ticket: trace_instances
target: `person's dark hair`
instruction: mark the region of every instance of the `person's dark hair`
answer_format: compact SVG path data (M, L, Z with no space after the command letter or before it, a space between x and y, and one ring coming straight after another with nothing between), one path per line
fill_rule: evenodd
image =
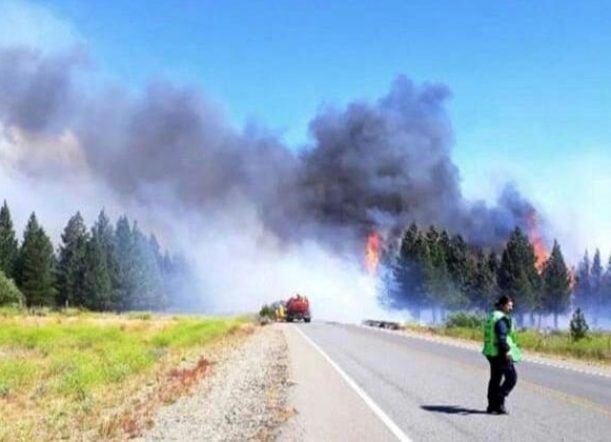
M503 296L500 296L495 304L495 307L499 308L504 306L508 304L511 301L513 301L512 298L506 295L501 295Z

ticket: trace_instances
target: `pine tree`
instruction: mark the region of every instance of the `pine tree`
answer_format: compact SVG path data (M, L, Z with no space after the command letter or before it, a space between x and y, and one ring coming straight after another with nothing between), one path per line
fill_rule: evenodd
M437 312L440 308L443 315L445 309L453 310L462 307L466 305L466 299L460 292L452 282L450 274L448 269L446 253L444 249L444 240L447 247L448 241L448 237L447 233L439 233L432 225L427 232L426 237L426 243L428 247L430 262L425 264L425 283L427 290L428 299L433 313L433 321L437 322Z
M24 231L24 237L19 255L17 271L18 279L18 285L26 300L27 306L49 306L54 305L55 297L56 293L54 271L55 265L55 260L52 243L38 222L33 212Z
M111 289L109 303L106 309L117 309L121 307L120 296L119 265L117 259L117 253L115 232L111 223L104 210L102 210L99 215L91 230L91 238L96 242L95 247L100 247L105 260L105 267L110 281Z
M534 322L534 313L539 307L539 299L540 279L539 275L535 266L536 260L533 247L527 238L518 226L512 233L502 255L501 262L498 274L498 284L502 292L510 296L514 299L516 307L516 311L522 315L527 312L531 312L531 321Z
M85 305L88 294L85 288L85 257L89 236L81 214L78 211L68 222L61 237L62 241L59 252L59 258L57 278L59 294L58 301L58 305L63 306L68 305L78 307Z
M162 269L161 268L163 264L163 257L161 252L161 248L155 234L150 234L148 240L150 252L152 253L155 260L160 269Z
M5 201L0 211L0 270L9 278L15 279L16 273L16 267L19 251L18 242L16 238L16 234L14 230L9 208L5 199Z
M498 267L498 260L495 253L491 252L488 256L480 249L477 254L476 263L476 268L474 280L472 287L472 304L475 308L486 309L492 305L498 294L498 290L496 278Z
M87 243L84 259L84 279L83 277L84 288L87 295L84 300L85 307L91 310L105 311L110 310L114 307L113 290L112 283L107 265L107 256L104 248L100 241L100 237L93 234Z
M477 274L477 261L470 251L466 242L461 235L454 235L445 248L445 252L448 271L452 282L464 307L468 301L471 307L476 306L478 301L475 289ZM442 233L442 245L445 244Z
M117 270L117 282L116 289L117 307L122 310L129 309L133 302L133 298L136 292L135 279L136 279L135 250L135 244L128 218L124 216L118 219L115 230L114 241L114 248L116 252Z
M493 301L497 300L500 291L498 283L498 274L500 267L500 260L497 254L493 251L491 251L488 256L487 265L490 271L494 275L493 279L494 283L492 287L492 291L489 295L489 305L492 305Z
M588 310L591 304L591 292L590 274L591 266L588 252L586 249L583 259L579 264L576 277L575 294L575 303L583 309Z
M592 262L590 273L591 279L590 279L593 292L596 292L601 283L603 271L601 260L600 250L596 249Z
M602 307L602 286L603 270L600 253L599 249L596 249L592 262L590 273L591 308L594 319L594 324L596 324L600 315L600 310Z
M135 222L132 228L132 233L135 247L134 264L136 270L134 283L136 287L136 293L132 300L131 307L136 309L157 310L164 308L166 301L163 290L163 284L157 256L152 247L151 241L145 237L139 229Z
M151 241L141 232L136 222L130 227L128 218L122 216L117 223L115 234L115 244L117 261L120 301L121 309L151 309L158 310L164 308L167 304L167 300L159 264L158 252L153 249Z
M420 308L434 307L432 306L430 293L431 287L431 281L434 276L434 270L429 245L429 244L424 234L419 234L414 245L414 249L416 268L419 275L418 286L419 304Z
M602 306L601 311L607 316L611 316L611 257L610 255L608 262L604 277L603 276L602 291Z
M571 278L568 270L565 264L560 247L555 240L551 253L544 266L542 274L543 284L543 311L554 314L554 325L557 330L558 327L558 315L567 311L570 305L571 287Z
M170 303L169 295L170 295L169 287L166 274L164 270L164 257L161 252L161 248L155 234L150 234L148 241L148 253L151 260L149 265L151 270L153 273L152 278L157 281L156 293L157 299L154 308L158 310L167 307ZM383 259L385 260L388 258L383 255Z
M188 306L193 309L204 308L205 306L195 293L191 289L195 284L194 279L186 260L183 256L172 256L166 251L162 257L161 272L163 276L164 287L165 293L172 294L171 303L168 299L168 307L179 307Z
M396 283L396 290L392 295L391 306L397 308L406 308L411 310L418 319L423 299L422 289L422 273L418 261L418 255L416 247L416 243L420 234L416 224L411 224L409 228L405 231L401 240L399 251L393 270L393 276Z

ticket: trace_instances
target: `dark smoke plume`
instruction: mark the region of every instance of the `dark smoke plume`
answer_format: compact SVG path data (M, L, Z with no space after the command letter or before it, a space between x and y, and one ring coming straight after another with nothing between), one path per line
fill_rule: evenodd
M465 200L461 194L458 171L451 158L452 129L444 106L450 91L443 85L417 86L403 76L396 78L387 95L374 102L355 102L342 109L325 109L310 122L311 141L302 152L296 153L267 132L254 129L236 130L225 122L219 111L194 90L161 83L150 85L143 93L134 95L122 88L113 88L102 91L75 86L81 64L77 56L48 56L29 49L0 50L0 128L4 131L18 130L24 137L55 137L69 131L76 139L88 171L125 199L154 207L160 200L193 213L222 209L225 205L243 201L255 207L266 228L282 238L297 240L319 236L334 237L337 232L359 239L368 229L375 228L395 233L410 222L439 225L464 234L472 242L485 245L499 245L515 225L525 225L527 215L535 209L509 186L493 208ZM49 164L45 163L37 173L44 173Z

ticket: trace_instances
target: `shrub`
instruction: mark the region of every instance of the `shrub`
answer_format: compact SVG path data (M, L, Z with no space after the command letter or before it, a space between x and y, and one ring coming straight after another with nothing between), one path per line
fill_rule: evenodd
M585 337L586 337L589 327L587 323L584 314L579 307L574 313L570 322L570 330L571 336L574 341L577 341Z
M274 317L274 311L271 307L267 305L263 305L259 313L259 316L263 318L263 317L272 318Z
M451 314L447 317L445 324L447 328L452 328L460 327L467 328L475 328L479 329L484 325L485 318L477 314L464 312L459 312Z
M0 305L23 305L24 301L24 297L14 283L12 279L10 279L0 270Z

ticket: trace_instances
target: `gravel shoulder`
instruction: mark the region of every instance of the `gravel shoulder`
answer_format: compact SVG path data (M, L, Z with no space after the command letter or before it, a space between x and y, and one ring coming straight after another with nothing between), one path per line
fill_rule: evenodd
M211 371L190 394L179 399L174 403L158 410L153 420L155 425L139 440L150 441L247 441L274 440L280 424L288 418L286 391L288 371L288 361L287 346L284 336L280 330L274 327L257 327L253 334L238 342L221 348L213 355L205 355L213 364Z

